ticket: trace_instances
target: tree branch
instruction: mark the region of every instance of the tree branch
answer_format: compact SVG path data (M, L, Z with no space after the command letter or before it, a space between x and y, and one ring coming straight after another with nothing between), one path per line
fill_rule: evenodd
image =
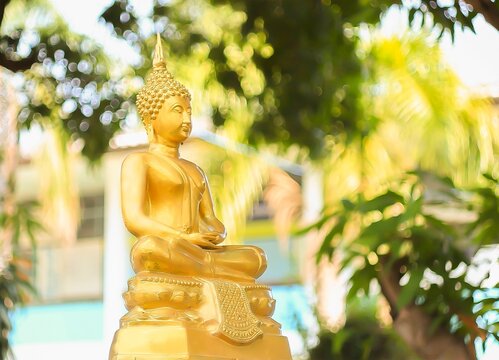
M33 64L37 61L37 56L34 50L31 55L26 58L23 58L19 60L14 60L7 58L5 53L0 53L0 66L1 66L13 72L29 70Z
M4 52L0 52L0 66L1 66L11 71L15 72L19 71L23 71L31 68L31 67L37 60L37 56L35 52L32 52L31 55L26 58L22 58L18 60L9 59ZM2 0L0 3L0 27L4 19L5 11L7 6L11 0Z
M397 300L400 290L398 284L393 281L393 276L390 274L384 274L379 277L379 283L381 287L381 290L387 301L390 306L390 311L392 318L396 319L398 315L398 309L396 305Z
M401 264L400 262L391 266L387 266L385 259L381 258L381 270L379 273L378 278L382 293L387 300L390 306L390 312L394 322L394 328L407 345L420 356L424 360L444 359L463 360L475 360L474 355L474 348L469 348L458 338L443 328L439 328L433 333L429 332L433 321L420 307L413 305L408 305L402 308L397 308L397 301L400 294L401 288L399 284L400 275L397 270Z
M0 1L0 26L1 26L3 19L5 11L5 9L10 2L12 0L2 0L4 1Z
M381 271L379 272L378 279L382 292L388 303L390 307L390 314L394 320L398 317L399 311L397 304L397 300L401 291L399 283L399 276L395 270L396 266L395 264L389 267L386 266L386 261L382 258L380 262L381 266Z
M489 0L464 0L467 4L471 5L476 12L482 14L487 22L498 30L499 30L499 8L497 4Z
M382 257L380 262L381 268L378 278L382 293L390 305L390 312L394 322L394 327L397 332L410 348L418 354L423 359L427 360L442 359L465 360L475 360L473 342L469 348L461 340L450 333L444 328L439 328L433 334L429 329L431 328L433 319L418 306L412 305L408 305L402 308L397 308L397 301L400 294L401 288L399 284L400 275L397 270L402 263L400 262L388 267L385 259Z
M475 355L475 350L472 341L470 348L465 344L463 340L448 331L445 327L441 327L432 332L430 330L434 320L418 306L410 305L401 310L399 316L394 322L394 327L399 335L413 351L414 351L423 359L427 360L442 359L465 360L476 360Z

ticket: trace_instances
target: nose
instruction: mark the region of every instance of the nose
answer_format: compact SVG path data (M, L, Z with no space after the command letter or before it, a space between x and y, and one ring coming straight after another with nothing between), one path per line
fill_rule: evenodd
M184 112L183 114L182 123L185 124L191 125L191 116L188 112Z

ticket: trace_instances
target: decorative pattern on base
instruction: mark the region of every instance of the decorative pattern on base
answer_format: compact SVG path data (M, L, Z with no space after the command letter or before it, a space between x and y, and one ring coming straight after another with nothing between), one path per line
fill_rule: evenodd
M245 290L238 284L230 281L214 280L212 282L218 303L218 308L220 311L220 325L215 332L216 335L223 336L236 343L250 343L263 334L259 326L260 322L256 316L252 312Z

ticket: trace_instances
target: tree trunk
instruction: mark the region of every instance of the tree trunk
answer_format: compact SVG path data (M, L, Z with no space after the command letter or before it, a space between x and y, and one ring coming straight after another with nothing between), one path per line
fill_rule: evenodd
M440 329L431 334L430 331L432 319L417 306L409 306L402 309L394 322L394 328L404 341L420 356L424 359L431 360L475 360L474 354L470 354L465 344L458 338L446 331Z
M379 278L381 290L391 307L391 313L394 320L394 327L396 331L405 342L417 355L426 360L475 360L474 348L469 349L462 340L442 328L438 329L434 332L430 332L432 320L420 307L413 305L409 305L401 309L397 309L397 300L400 293L399 275L392 266L391 270L384 269Z
M491 25L497 30L499 30L499 7L496 0L495 4L490 0L464 0L464 2L472 6L475 12L482 14L486 21Z

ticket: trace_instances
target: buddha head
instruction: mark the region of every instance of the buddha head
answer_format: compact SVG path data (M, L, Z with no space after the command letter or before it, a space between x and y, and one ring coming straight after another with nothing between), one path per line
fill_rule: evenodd
M191 109L190 102L191 96L186 87L173 78L172 74L167 70L166 63L163 56L163 51L159 34L158 33L156 46L153 61L153 69L146 79L145 86L138 92L136 104L139 114L148 134L149 142L157 142L159 137L169 142L181 143L189 136L192 128L190 119L191 115Z

